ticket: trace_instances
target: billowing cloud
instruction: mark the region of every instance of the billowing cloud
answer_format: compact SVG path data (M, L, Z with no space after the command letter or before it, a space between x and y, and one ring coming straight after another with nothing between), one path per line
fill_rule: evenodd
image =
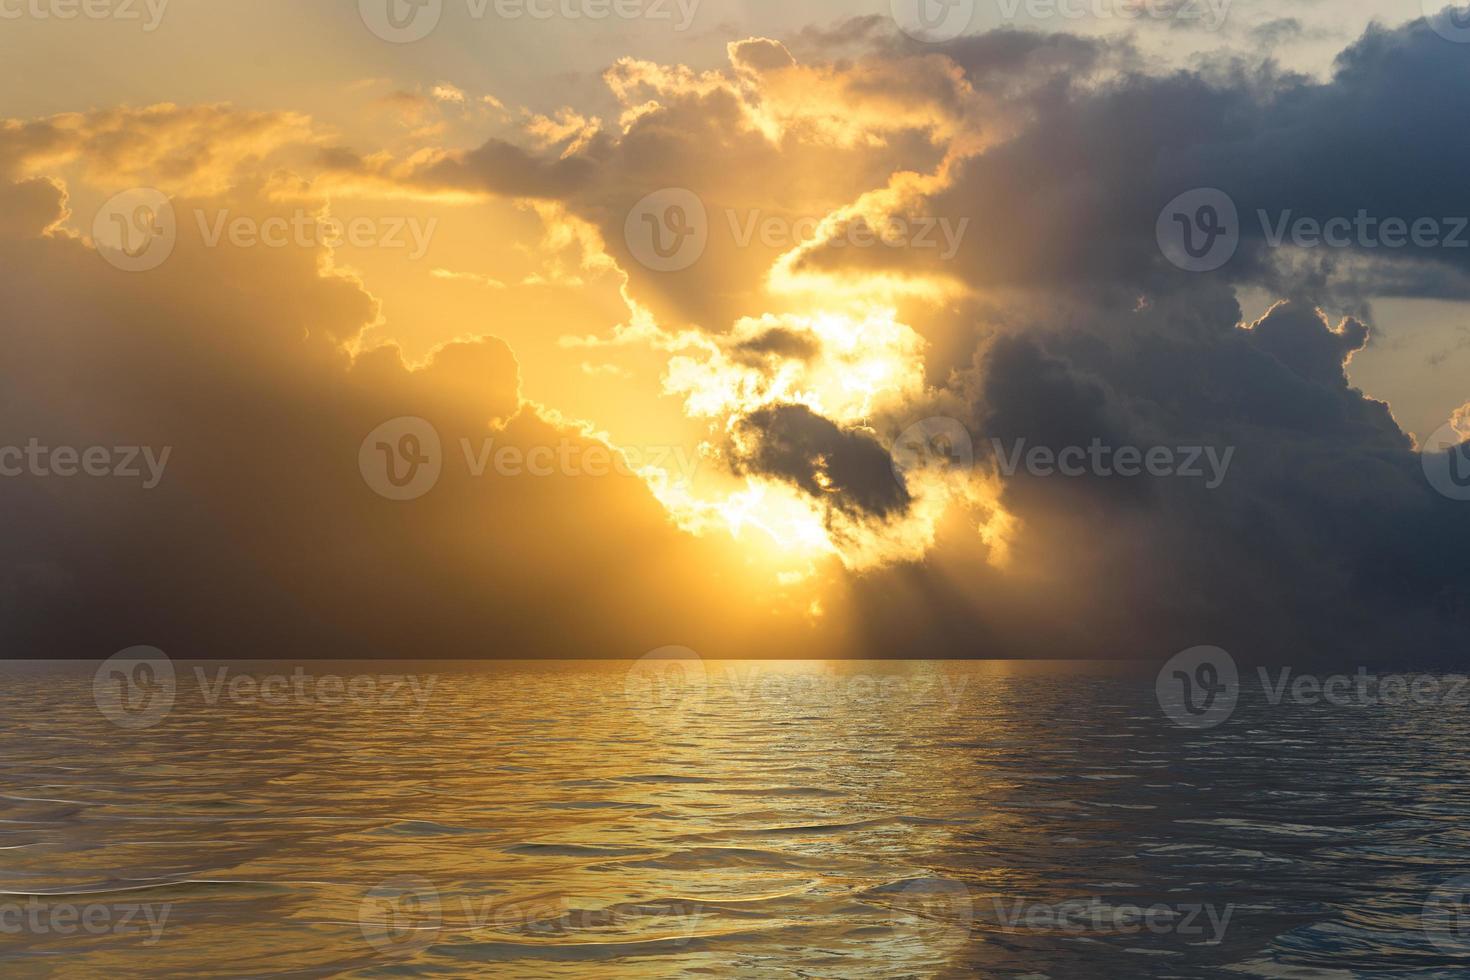
M734 461L737 471L748 471L790 482L812 497L829 500L836 509L882 518L906 508L910 498L900 479L895 479L893 460L875 436L858 429L843 429L803 405L779 404L759 408L735 421L734 432L738 446Z
M0 500L13 521L0 548L0 634L8 650L36 655L103 656L137 643L155 645L176 656L438 656L635 655L675 640L738 654L755 628L775 647L795 652L816 643L803 616L773 619L786 602L772 583L746 579L728 544L678 532L620 449L520 397L517 360L487 319L477 335L444 345L415 368L391 344L355 351L381 307L357 277L333 269L326 246L274 249L206 243L184 220L169 260L142 273L114 269L83 237L50 228L61 214L63 189L48 180L9 184L0 196L34 205L11 208L0 246L0 292L6 297L4 391ZM392 454L403 419L421 420L437 437L438 480L418 499L393 501L375 490L373 431ZM286 212L237 188L228 203L259 221ZM171 206L181 216L220 204L217 199L177 196ZM765 594L764 613L728 602L732 577L747 598ZM704 572L724 568L723 582Z
M1470 215L1460 162L1470 157L1470 98L1463 52L1419 23L1364 33L1320 80L1263 61L1214 59L1189 70L1154 71L1129 44L1005 30L926 47L862 19L833 30L734 42L713 70L623 57L604 73L614 116L577 105L536 113L466 149L440 145L429 114L411 153L352 147L293 115L155 107L4 124L0 279L15 311L7 340L8 441L173 447L168 479L147 493L55 480L0 484L22 528L5 546L18 600L12 639L99 652L136 642L202 648L316 644L353 652L622 653L694 637L725 653L765 630L765 652L787 651L812 635L785 588L798 579L828 588L828 615L853 617L843 651L879 655L1161 656L1207 642L1258 658L1453 653L1470 593L1470 510L1434 489L1390 406L1353 388L1346 366L1373 342L1375 298L1470 298L1470 251L1424 245L1307 249L1273 242L1277 220ZM543 229L540 250L576 256L534 272L437 267L424 281L478 285L487 317L416 365L364 333L388 318L366 280L322 249L279 254L205 247L186 235L166 266L133 277L107 268L87 241L62 230L70 188L52 171L68 168L96 186L159 179L183 202L223 194L261 215L295 201L377 194L468 205L514 198ZM495 479L469 472L498 449L620 452L595 416L579 423L523 396L524 355L498 339L494 312L513 283L583 284L583 275L615 280L613 320L552 323L579 381L654 387L647 397L691 437L691 467L651 464L621 478ZM358 468L363 439L389 419L424 419L444 445L444 475L423 499L396 504L373 492ZM1212 272L1181 270L1158 244L1160 209L1199 187L1221 191L1236 207L1236 254ZM699 231L699 253L675 263L638 245L639 207L680 241ZM396 108L417 114L461 101L411 93ZM1241 309L1246 287L1279 301L1254 319ZM418 458L419 437L365 450ZM638 375L615 360L636 349L654 369ZM68 616L77 595L103 615Z

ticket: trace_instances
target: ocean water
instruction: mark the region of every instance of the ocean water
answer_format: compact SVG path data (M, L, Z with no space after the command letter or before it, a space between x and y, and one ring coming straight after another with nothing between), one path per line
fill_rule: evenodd
M0 976L562 977L1308 977L1470 975L1470 728L1465 703L1274 704L1250 675L1230 716L1211 728L1182 727L1161 708L1152 667L1066 663L904 662L706 663L678 652L627 662L200 664L135 656L105 666L5 664L0 675Z

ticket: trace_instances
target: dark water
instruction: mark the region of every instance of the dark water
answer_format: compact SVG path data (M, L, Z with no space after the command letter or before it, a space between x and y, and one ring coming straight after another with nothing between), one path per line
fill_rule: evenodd
M1470 975L1470 909L1460 916L1470 859L1470 707L1452 702L1358 705L1270 703L1250 678L1231 717L1213 729L1180 728L1159 708L1152 670L1059 663L686 663L193 665L115 666L5 666L0 744L0 976L718 977L1309 977Z

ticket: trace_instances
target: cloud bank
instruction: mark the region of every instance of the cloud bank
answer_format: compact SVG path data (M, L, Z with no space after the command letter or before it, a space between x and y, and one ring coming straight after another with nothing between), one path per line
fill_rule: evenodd
M338 146L306 117L211 107L114 110L0 127L0 287L8 301L4 444L171 445L173 462L158 490L132 492L101 481L5 480L6 641L36 655L98 654L147 642L185 654L628 655L676 642L713 654L1159 657L1208 642L1250 659L1451 657L1462 652L1470 599L1470 505L1437 492L1389 406L1352 387L1344 366L1372 341L1375 299L1470 299L1470 250L1426 244L1300 248L1273 241L1278 220L1469 216L1470 54L1418 23L1368 29L1320 80L1240 59L1154 72L1124 43L1009 31L922 46L863 21L790 39L753 38L730 45L727 66L706 70L623 58L604 75L618 118L573 111L527 118L522 140L496 137L473 149L427 146L404 159ZM453 458L461 446L603 445L607 441L520 396L517 357L488 322L414 367L393 347L361 344L382 310L369 288L322 249L284 253L203 246L184 234L167 265L133 276L108 267L91 242L67 230L65 167L96 186L167 185L178 211L225 197L264 216L286 199L381 194L428 200L528 199L557 239L620 275L628 320L577 345L647 348L665 359L661 386L705 432L699 477L479 479ZM1060 475L1000 466L1013 446L1060 452L1090 445L1229 450L1230 468L1217 486L1138 471ZM432 494L398 505L365 487L357 462L362 439L387 419L427 419L449 451ZM1237 207L1235 254L1211 272L1181 270L1158 245L1160 210L1197 187L1221 190ZM698 260L673 270L650 267L627 234L628 217L651 192L687 190L702 204L707 242ZM750 567L740 523L803 541L822 600ZM936 416L961 426L971 459L906 459L901 434ZM965 220L951 251L915 245L915 229ZM1246 288L1278 300L1258 319L1241 309Z

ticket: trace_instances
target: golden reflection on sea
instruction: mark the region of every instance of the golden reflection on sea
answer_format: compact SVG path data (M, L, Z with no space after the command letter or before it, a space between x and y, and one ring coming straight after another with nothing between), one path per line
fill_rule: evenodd
M638 662L207 664L173 661L171 701L158 701L160 674L140 696L128 668L96 679L93 668L5 664L0 804L0 972L7 976L304 976L909 977L1031 974L1136 976L1158 957L1191 956L1265 975L1282 948L1308 963L1323 935L1293 933L1333 919L1332 898L1378 882L1374 922L1406 923L1432 885L1420 863L1397 857L1436 835L1454 835L1464 807L1463 718L1258 714L1206 734L1175 729L1152 702L1152 682L1125 667L987 662L707 662L674 647ZM1217 942L1130 929L1129 908L1163 901L1231 904L1234 924ZM1368 769L1327 779L1314 747L1326 740L1350 750L1343 765L1370 767L1414 740L1415 765L1391 785ZM1080 907L1083 926L1018 913ZM1353 846L1378 848L1377 865L1342 858ZM1300 846L1320 825L1325 864ZM35 918L18 932L4 928L17 914ZM116 682L122 701L98 700Z

